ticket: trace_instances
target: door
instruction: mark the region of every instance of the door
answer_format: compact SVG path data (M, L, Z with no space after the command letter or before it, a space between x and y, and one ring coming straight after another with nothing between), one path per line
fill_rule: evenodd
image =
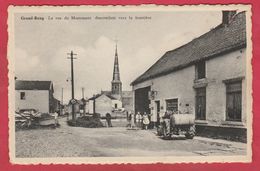
M200 88L196 89L196 114L195 112L196 116L196 119L199 120L206 120L206 88L204 87L205 88Z
M149 103L150 105L150 100L148 94L149 96L149 92L151 89L150 85L149 87L142 88L135 90L135 96L134 94L135 100L135 113L140 112L142 115L145 112L149 114L150 112Z

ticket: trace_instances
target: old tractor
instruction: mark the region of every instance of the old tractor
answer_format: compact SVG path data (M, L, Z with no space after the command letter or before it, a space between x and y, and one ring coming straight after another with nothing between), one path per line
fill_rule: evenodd
M193 139L193 138L195 135L195 116L192 114L173 114L168 117L163 117L161 122L157 129L157 134L165 139L169 139L173 136L171 135L182 135L184 134L187 139Z

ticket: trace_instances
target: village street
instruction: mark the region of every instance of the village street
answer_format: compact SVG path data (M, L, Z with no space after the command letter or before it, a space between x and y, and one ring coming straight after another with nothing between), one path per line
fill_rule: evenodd
M222 140L215 140L207 138L196 137L192 140L188 140L183 138L179 138L172 140L163 140L158 137L155 130L128 130L124 127L100 128L92 128L70 127L66 125L66 118L62 118L60 121L61 127L56 129L41 129L20 131L16 132L16 157L92 157L111 156L109 157L130 156L172 156L219 155L245 155L246 151L246 145L247 144ZM114 122L112 123L115 125L118 123Z

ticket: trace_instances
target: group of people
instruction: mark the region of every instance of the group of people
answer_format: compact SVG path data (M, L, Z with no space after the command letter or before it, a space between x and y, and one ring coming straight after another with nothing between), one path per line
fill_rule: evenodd
M148 114L145 112L142 114L139 112L138 111L136 115L134 112L130 112L130 113L127 117L130 127L131 128L139 127L140 128L147 130L150 123L151 123L150 118L151 118L151 114Z

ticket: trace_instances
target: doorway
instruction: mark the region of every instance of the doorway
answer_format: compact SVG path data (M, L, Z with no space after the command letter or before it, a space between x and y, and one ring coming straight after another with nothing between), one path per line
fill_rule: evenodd
M195 116L196 118L194 119L201 120L206 120L206 88L204 87L202 88L200 88L196 89L196 111Z
M150 109L149 107L150 101L148 96L149 92L151 89L150 85L149 87L142 88L135 90L135 113L140 112L142 115L145 112L149 114L150 113Z

